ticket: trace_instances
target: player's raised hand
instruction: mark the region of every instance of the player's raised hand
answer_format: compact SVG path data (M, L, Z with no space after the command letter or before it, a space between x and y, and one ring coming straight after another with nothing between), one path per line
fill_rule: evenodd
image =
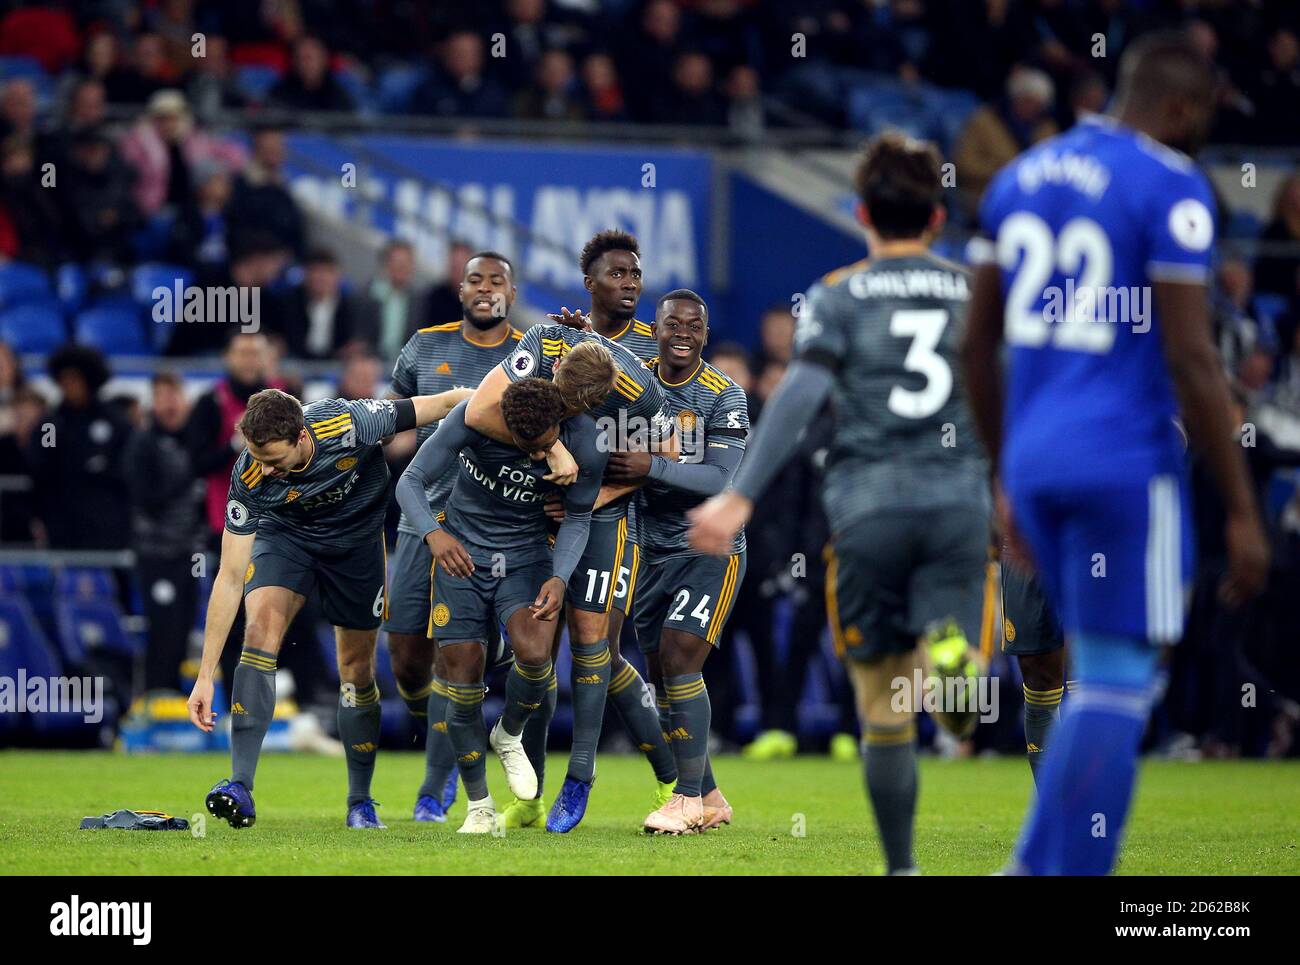
M547 454L547 461L551 472L542 477L547 481L563 486L571 485L577 479L579 472L579 467L574 458L561 441L557 440Z
M535 602L530 608L533 618L540 621L551 621L555 619L563 604L566 586L564 582L559 576L553 576L544 583Z
M562 522L565 518L565 512L563 502L557 495L555 498L547 500L544 504L544 511L549 518L558 522Z
M190 720L198 728L207 733L211 733L214 727L215 715L212 710L214 687L213 681L209 678L199 677L195 683L187 704Z
M580 330L591 330L590 318L582 310L578 309L572 312L566 307L562 307L559 313L550 313L547 317L556 323Z
M1219 587L1220 598L1229 606L1237 607L1258 595L1265 588L1270 564L1271 550L1258 516L1253 510L1241 513L1230 513L1225 523L1225 541L1229 566Z
M459 540L444 530L436 530L428 535L427 540L437 565L443 568L449 575L459 578L468 578L474 571L474 565L471 557Z
M688 512L691 525L688 538L691 546L702 553L720 556L730 552L734 538L751 516L754 505L747 497L734 490L726 490Z
M650 470L653 457L650 452L627 452L615 451L610 453L605 472L605 479L618 482L636 482L646 477Z

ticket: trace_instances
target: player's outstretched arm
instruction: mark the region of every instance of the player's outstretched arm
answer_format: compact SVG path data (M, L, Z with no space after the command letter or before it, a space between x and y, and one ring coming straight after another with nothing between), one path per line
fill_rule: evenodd
M1002 388L1003 384L999 349L1003 336L1003 310L1000 270L995 263L981 264L976 270L972 295L969 303L965 330L960 349L961 364L970 407L976 428L986 449L995 477L999 467L1003 407Z
M765 407L747 450L748 454L735 474L731 487L711 498L688 513L692 523L689 538L692 546L702 552L718 556L729 552L736 533L748 522L755 502L796 450L801 434L821 410L832 389L834 377L832 370L819 362L801 359L792 364Z
M685 463L656 454L615 452L610 455L610 463L606 475L607 480L655 481L667 486L704 496L713 496L724 490L740 464L745 450L739 445L729 445L714 440L712 445L705 446L703 461Z
M412 397L415 409L415 422L418 427L441 421L460 403L475 394L473 388L463 387L456 387L434 395Z
M453 466L460 450L474 441L476 434L465 426L465 403L461 403L446 416L432 436L425 440L395 486L397 500L408 519L430 548L436 562L454 577L467 577L474 569L470 555L456 538L442 528L431 510L425 489L441 478Z
M480 383L470 396L465 418L468 427L498 442L513 445L514 441L501 414L500 403L504 390L510 383L510 378L501 367L495 367ZM548 454L548 462L551 472L544 478L558 485L568 486L577 478L578 466L562 442L557 441Z
M1258 594L1263 588L1267 577L1270 553L1242 450L1235 442L1235 430L1230 417L1232 409L1228 388L1211 338L1209 303L1204 285L1167 281L1154 281L1153 288L1164 351L1179 398L1190 441L1204 455L1225 502L1228 571L1221 586L1221 595L1229 605L1237 605Z
M598 496L602 491L601 480L605 472L609 454L604 445L604 433L595 429L593 423L590 433L575 437L575 446L581 459L581 466L577 481L563 493L564 512L553 550L553 575L567 582L583 553L589 533L591 513L598 504Z
M212 732L215 718L212 708L215 672L242 599L244 578L250 563L255 534L240 535L224 530L222 537L221 556L219 568L208 603L205 618L203 648L199 672L187 705L191 722L205 732Z
M506 444L513 444L513 440L501 414L500 403L504 390L510 383L510 379L506 372L498 366L493 368L483 379L470 397L465 415L465 422L468 427L498 442Z

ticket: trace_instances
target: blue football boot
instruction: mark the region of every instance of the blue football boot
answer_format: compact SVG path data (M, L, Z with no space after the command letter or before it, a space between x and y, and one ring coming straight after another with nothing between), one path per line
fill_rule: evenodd
M256 819L255 805L250 791L241 783L226 779L215 784L204 799L207 810L215 817L227 821L232 828L244 828L253 826Z
M567 776L547 819L546 828L547 832L567 833L575 828L584 817L593 782L584 782Z
M414 810L413 819L418 822L430 822L445 823L447 815L446 810L439 799L428 795L423 795L418 798Z
M387 829L385 825L378 819L375 809L377 803L372 798L349 807L346 824L349 829Z

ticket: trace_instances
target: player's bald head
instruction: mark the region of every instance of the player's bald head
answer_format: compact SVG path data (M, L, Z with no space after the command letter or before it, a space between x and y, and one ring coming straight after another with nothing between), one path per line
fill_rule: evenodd
M1115 99L1119 114L1157 119L1160 129L1155 135L1163 142L1184 150L1194 150L1203 141L1212 120L1217 93L1217 75L1214 66L1185 30L1165 30L1143 35L1128 48L1121 59Z
M1215 70L1185 31L1159 31L1139 38L1124 54L1120 62L1117 95L1128 99L1160 98L1173 96L1206 99L1215 91Z

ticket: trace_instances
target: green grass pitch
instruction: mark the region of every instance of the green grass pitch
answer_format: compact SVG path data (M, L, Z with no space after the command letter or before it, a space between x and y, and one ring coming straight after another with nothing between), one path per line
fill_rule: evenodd
M880 872L882 862L856 766L814 757L760 764L729 757L716 759L715 771L737 814L734 826L686 838L646 837L638 829L650 806L651 773L640 758L604 755L586 821L567 837L536 830L513 831L501 838L456 835L464 809L463 791L447 825L417 825L409 818L423 758L415 753L380 753L374 791L388 831L360 832L343 828L344 764L339 759L271 754L262 759L257 790L258 824L239 832L208 818L205 835L76 830L80 817L123 807L163 809L187 818L202 810L202 796L228 770L228 758L212 755L126 756L103 752L0 752L0 874L128 875L133 874L859 874ZM1292 874L1300 872L1300 763L1236 762L1191 764L1147 761L1120 873L1145 874ZM1018 759L935 760L923 759L916 855L924 872L932 874L987 874L1001 867L1017 834L1031 788L1027 766ZM509 801L497 763L491 760L488 771L497 802ZM556 753L548 782L558 787L565 757Z

